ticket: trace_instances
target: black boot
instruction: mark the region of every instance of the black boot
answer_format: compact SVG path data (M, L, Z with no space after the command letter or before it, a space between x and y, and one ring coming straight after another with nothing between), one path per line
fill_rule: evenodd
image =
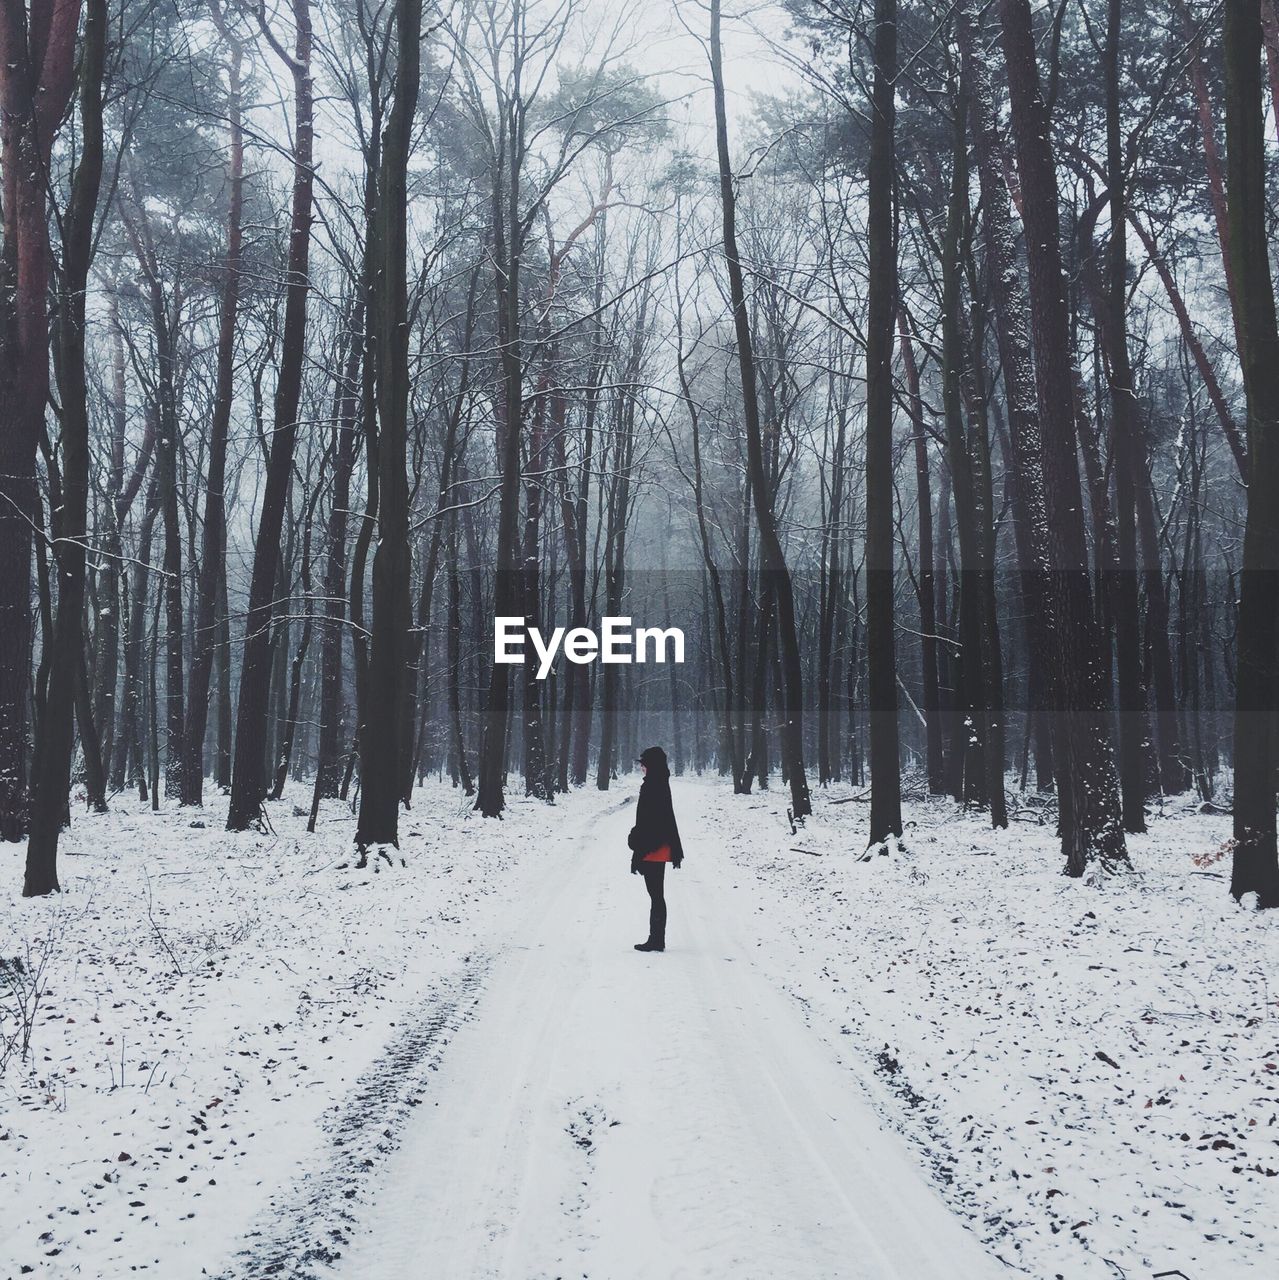
M659 952L664 951L665 934L667 922L667 910L664 897L664 883L666 864L642 862L641 867L650 901L650 911L649 930L647 941L636 945L635 949L644 952L654 951Z

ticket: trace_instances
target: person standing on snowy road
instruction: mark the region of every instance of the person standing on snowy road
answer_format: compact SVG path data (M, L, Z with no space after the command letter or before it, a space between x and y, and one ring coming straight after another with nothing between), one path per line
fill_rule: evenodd
M669 781L670 775L666 755L662 748L654 746L646 749L639 758L643 776L637 806L635 824L627 839L632 852L631 873L643 875L650 902L650 923L648 940L634 946L640 952L664 952L667 914L664 892L665 869L668 864L679 870L683 859L683 849L673 810Z

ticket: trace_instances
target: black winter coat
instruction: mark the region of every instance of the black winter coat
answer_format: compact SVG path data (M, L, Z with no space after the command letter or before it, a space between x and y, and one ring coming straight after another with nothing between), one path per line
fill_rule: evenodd
M678 868L683 859L683 849L673 809L668 776L650 770L641 785L637 806L635 824L627 838L632 854L632 870L637 870L644 856L666 845L670 847L672 864Z

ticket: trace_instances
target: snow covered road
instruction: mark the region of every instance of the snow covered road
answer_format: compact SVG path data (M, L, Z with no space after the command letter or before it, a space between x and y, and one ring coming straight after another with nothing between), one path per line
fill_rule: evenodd
M567 832L563 849L528 895L470 1021L458 1031L400 1144L361 1197L369 1207L336 1274L352 1277L477 1277L581 1276L604 1280L638 1277L835 1277L963 1280L1006 1274L943 1204L898 1136L883 1130L857 1084L758 965L766 963L741 904L724 888L729 865L692 812L679 810L689 856L681 872L668 872L668 951L644 956L631 948L645 933L647 902L641 882L626 875L631 798L600 821Z

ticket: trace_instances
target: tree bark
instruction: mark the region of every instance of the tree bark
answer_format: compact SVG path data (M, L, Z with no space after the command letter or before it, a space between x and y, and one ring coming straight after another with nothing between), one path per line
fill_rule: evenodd
M1267 241L1264 124L1260 69L1262 33L1258 0L1225 0L1224 51L1226 83L1227 177L1231 251L1235 270L1240 354L1247 400L1249 469L1248 500L1238 598L1233 827L1235 841L1230 892L1237 898L1256 892L1259 907L1279 907L1279 857L1277 853L1275 793L1277 754L1276 712L1279 707L1279 338Z
M612 475L608 490L604 556L605 608L606 616L618 616L622 608L626 566L626 534L631 501L631 467L634 439L634 402L630 398L615 402L616 427L613 433ZM616 664L602 666L599 677L600 693L600 736L596 772L596 785L599 790L607 790L617 771L620 707L620 673ZM632 381L639 338L637 334L633 350L633 358L623 381Z
M244 172L244 142L241 115L241 87L242 47L222 22L217 5L211 10L230 53L228 68L228 175L227 244L224 262L214 398L210 424L201 564L196 591L196 614L181 777L181 802L185 805L202 805L204 774L203 752L208 716L210 687L217 640L216 609L221 579L225 573L224 550L226 538L226 457L229 426L234 396L234 365L242 263L242 228Z
M1003 642L999 626L996 575L997 535L988 408L991 400L986 383L984 341L986 312L970 243L965 252L970 295L969 324L965 339L970 353L964 380L964 394L968 418L967 445L972 470L978 545L981 557L982 613L979 623L982 640L981 658L984 695L983 761L986 799L993 829L1008 827L1005 770L1006 737Z
M118 291L112 287L109 298L109 330L111 349L111 447L106 495L102 515L102 566L100 578L100 617L94 640L96 656L92 686L94 717L101 730L102 752L107 764L112 760L117 714L116 690L119 677L121 606L122 529L124 513L121 509L125 480L125 437L127 424L124 345L118 310Z
M953 743L955 800L985 808L987 801L986 755L989 733L985 654L987 650L986 550L979 524L979 505L974 464L964 418L963 392L965 356L962 329L962 266L960 258L968 212L968 176L963 101L966 92L961 84L957 100L951 195L942 246L942 353L943 399L959 555L959 652L956 727Z
M255 547L241 668L231 793L226 829L244 831L259 820L267 788L265 745L272 661L271 623L274 609L280 539L288 498L296 439L305 347L313 180L313 90L310 67L312 47L310 0L291 0L295 26L295 50L290 57L268 32L266 36L291 71L294 90L295 132L290 231L285 292L285 314L274 404L274 426L268 451L265 485Z
M80 80L81 149L63 222L63 257L57 320L58 380L61 401L62 507L56 518L55 562L58 576L58 609L53 637L52 678L40 723L33 768L34 789L23 893L27 897L58 891L57 848L69 792L77 688L86 699L82 624L85 594L86 548L89 477L89 424L85 358L85 298L94 246L94 227L103 163L103 86L107 32L107 0L87 0Z
M937 646L936 588L934 566L935 555L929 454L918 370L910 337L906 312L899 299L897 310L898 331L908 400L913 426L917 501L919 570L918 594L920 603L922 680L926 739L926 768L930 795L943 794L946 788L941 725Z
M455 509L449 513L448 580L448 627L447 632L448 698L451 740L459 784L465 795L470 796L475 793L467 758L463 725L460 691L461 644L461 587L458 567L457 514Z
M300 638L289 667L286 710L282 718L280 738L277 746L273 780L270 795L271 799L281 799L292 761L301 701L303 671L313 632L311 557L311 546L315 509L324 486L324 468L323 464L303 517L304 526L301 553L300 581L304 612Z
M347 736L343 732L343 656L346 615L347 536L350 499L350 484L359 444L356 419L358 404L357 388L364 322L362 306L357 302L352 305L343 342L345 355L338 370L334 397L336 424L336 443L333 478L325 542L325 569L323 583L324 622L321 640L321 664L320 719L316 769L316 798L336 798L340 790L343 760L340 755Z
M1115 612L1119 713L1119 771L1123 828L1128 833L1145 832L1146 746L1149 729L1142 669L1137 562L1137 474L1144 461L1127 336L1126 190L1120 115L1119 55L1122 29L1120 0L1108 0L1106 41L1102 58L1105 84L1108 183L1110 225L1101 332L1107 355L1106 370L1111 403L1112 455L1116 495L1117 559L1110 596Z
M869 282L866 345L866 537L867 607L866 636L868 667L871 794L869 845L873 847L902 834L897 681L894 626L893 461L892 457L893 403L891 364L894 307L897 290L893 191L895 167L895 86L897 74L897 0L874 0L874 66L871 108L868 213Z
M137 561L131 566L122 586L128 606L124 651L123 695L121 717L121 730L117 738L111 778L113 789L120 790L126 785L131 763L134 777L139 783L140 799L147 799L143 728L145 707L143 670L146 622L145 615L150 566L149 562L155 521L158 514L157 487L154 478L149 488L138 536Z
M511 136L504 136L508 173L502 173L502 152L493 155L492 190L495 277L500 379L497 442L500 481L493 616L513 617L521 613L518 532L523 414L520 280L523 252L523 222L519 208L524 141L512 128ZM500 817L504 809L508 717L510 713L510 682L508 665L494 662L489 678L484 709L484 727L479 759L476 807L484 817ZM524 113L512 112L521 122Z
M362 851L375 844L397 846L402 754L408 750L400 704L406 695L411 565L408 537L408 501L406 459L409 384L407 276L407 172L420 78L421 0L396 0L397 57L395 98L384 131L380 162L377 236L380 264L372 328L376 348L379 480L378 543L374 558L369 673L361 739L361 796L356 841Z
M80 3L72 0L58 5L42 4L28 17L26 4L7 3L0 7L0 107L5 121L0 141L0 171L3 175L3 245L0 249L0 840L20 840L28 829L28 805L26 768L31 658L31 582L32 536L37 508L36 462L49 387L47 296L50 270L47 219L48 166L55 135L73 90Z
M1063 684L1057 714L1064 718L1068 752L1058 751L1057 772L1068 853L1067 874L1080 876L1092 861L1109 870L1127 863L1104 678L1104 654L1091 591L1074 419L1075 393L1059 231L1058 193L1047 112L1040 88L1029 0L999 0L999 10L1012 113L1012 129L1023 201L1038 406L1052 585L1057 601L1057 639Z
M793 587L777 528L772 496L765 473L752 336L745 295L744 276L737 243L735 186L728 141L720 31L720 0L710 0L710 47L725 258L728 272L742 391L748 474L759 534L762 569L769 575L777 611L781 655L785 679L785 701L782 740L783 766L790 782L792 813L797 819L811 814L811 802L803 762L803 699L801 663L796 626ZM887 340L891 349L891 302Z

